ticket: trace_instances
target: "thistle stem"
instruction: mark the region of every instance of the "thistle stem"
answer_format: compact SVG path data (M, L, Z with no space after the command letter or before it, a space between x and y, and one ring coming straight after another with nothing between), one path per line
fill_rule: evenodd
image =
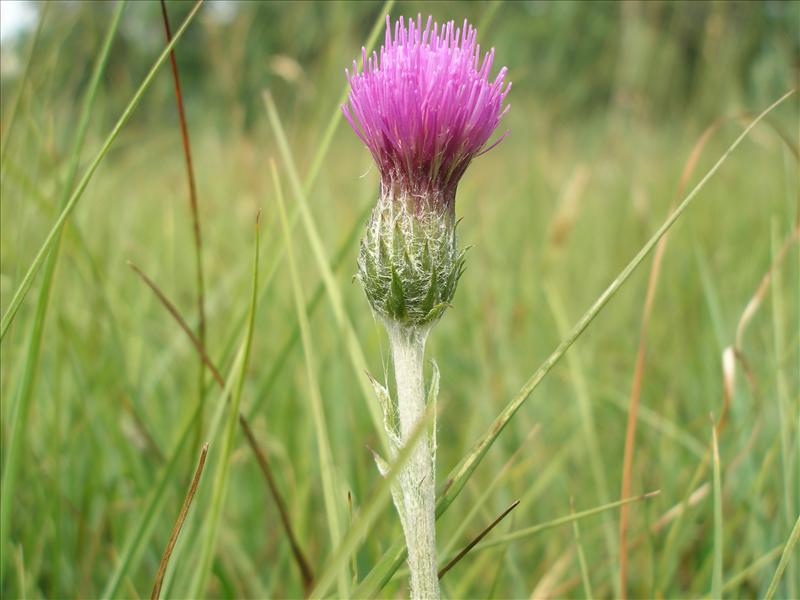
M435 428L431 428L430 433L420 438L399 479L399 496L397 502L408 550L408 562L411 578L411 599L416 600L439 600L435 530ZM395 372L400 441L404 444L408 441L424 414L426 405L423 371L425 346L428 330L387 322L386 327L389 334Z

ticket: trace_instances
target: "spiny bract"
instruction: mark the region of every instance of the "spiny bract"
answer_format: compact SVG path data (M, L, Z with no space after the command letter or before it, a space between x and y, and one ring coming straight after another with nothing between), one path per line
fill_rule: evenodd
M389 196L381 199L373 212L361 245L358 263L358 275L373 310L383 318L406 325L417 327L427 326L438 320L451 301L464 268L464 251L458 249L456 241L456 226L451 215L442 215L435 209L428 207L422 208L415 202Z

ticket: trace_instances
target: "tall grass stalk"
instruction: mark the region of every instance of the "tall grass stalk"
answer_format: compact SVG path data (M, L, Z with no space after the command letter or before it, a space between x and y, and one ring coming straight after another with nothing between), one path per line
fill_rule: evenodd
M202 347L206 346L205 286L204 281L201 225L199 216L197 190L194 172L191 148L178 68L174 48L170 52L170 61L171 71L174 83L175 95L178 112L182 143L186 166L194 247L195 267L196 300L198 315L198 338ZM202 402L205 397L205 366L201 357L198 359L198 397ZM167 43L171 42L172 36L166 4L166 0L160 2ZM195 445L199 445L203 430L203 411L201 410L197 425Z
M723 521L722 498L721 470L716 425L712 424L713 487L713 528L714 532L712 582L711 586L713 599L722 599L723 571Z
M788 384L785 371L781 366L786 362L785 350L786 346L785 333L788 329L782 295L783 285L781 270L775 268L771 281L771 292L775 363L780 366L776 369L776 395L779 423L781 458L781 469L783 493L783 511L787 530L791 528L794 515L794 497L797 484L793 485L791 432L792 428L792 410ZM796 556L787 562L787 581L786 585L787 597L798 598L798 582L797 578L798 560ZM778 263L782 254L777 225L773 219L772 228L772 264ZM795 453L794 461L798 460L800 453Z
M776 594L781 579L792 557L794 549L800 539L800 517L798 517L787 541L783 549L779 563L774 573L764 597L767 600L771 600Z
M200 457L192 481L188 490L169 540L162 556L156 576L154 585L151 594L151 600L157 600L159 599L164 577L170 558L187 515L198 486L203 470L208 450L208 442L202 446Z
M296 308L305 360L306 370L309 387L308 393L313 417L323 491L324 503L332 547L337 548L341 542L342 531L340 507L336 499L338 487L335 482L334 467L336 463L332 452L319 384L316 377L314 347L311 335L311 330L305 312L305 301L292 250L292 238L281 185L274 161L271 165L271 171L287 253ZM345 570L340 570L337 578L339 595L344 598L349 596L349 581Z
M584 596L585 600L591 600L594 596L586 558L581 538L580 527L577 519L573 521L573 534L575 542L580 570ZM572 498L570 504L572 514L574 515L574 501Z

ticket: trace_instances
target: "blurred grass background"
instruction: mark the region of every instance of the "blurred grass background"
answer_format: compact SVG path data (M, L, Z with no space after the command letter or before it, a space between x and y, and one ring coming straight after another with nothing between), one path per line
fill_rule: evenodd
M469 18L512 79L507 141L472 165L458 191L461 243L474 246L453 307L431 337L429 353L441 370L438 464L440 481L665 218L695 143L714 120L760 111L799 82L800 3L398 2L391 16L432 13L437 20ZM22 431L20 465L2 550L2 597L99 597L126 556L125 550L198 397L196 352L151 292L125 264L132 260L158 284L193 326L197 323L191 217L172 78L164 64L97 171L65 229ZM800 260L796 243L776 267L745 333L726 427L719 433L723 547L714 544L710 413L719 418L724 402L722 350L733 345L743 312L798 222L798 97L793 96L757 127L706 186L670 235L649 324L632 477L632 492L662 491L630 507L628 592L631 597L704 597L710 594L715 559L721 559L726 598L764 596L800 508ZM317 574L331 556L303 347L291 340L299 323L268 162L277 160L291 211L295 202L261 94L271 91L301 176L307 175L345 85L344 73L384 10L379 2L208 3L176 46L196 173L203 239L209 355L228 374L242 336L250 294L255 214L262 210L260 296L241 406L270 459L297 534ZM619 499L627 414L650 264L648 259L525 404L437 527L442 557L464 545L515 499L522 503L491 535L496 537L562 516ZM33 6L41 26L2 40L1 303L3 313L60 210L83 93L116 9L113 4L53 2ZM569 524L470 554L442 580L446 597L585 597L579 546L595 596L618 595L618 512L614 510L580 520L580 547ZM237 431L212 571L205 593L210 597L299 597L304 591L275 507L244 439ZM377 174L365 149L341 119L307 198L329 258L343 252L335 279L372 375L384 380L389 352L353 275L361 226L377 192ZM380 480L368 448L380 446L345 340L326 295L309 318L343 524L366 503ZM166 42L158 3L132 2L124 9L92 111L78 174L88 165ZM203 442L222 399L207 376L204 436L183 446L140 553L131 559L115 596L147 596ZM41 273L1 345L3 483L12 425L29 368ZM222 443L214 440L197 497L165 582L165 597L186 597L194 577ZM360 581L401 532L394 510L386 504L351 566L352 580ZM704 147L690 182L697 182L741 131L742 119L725 120ZM306 299L320 286L320 273L303 226L297 225L292 244ZM789 599L800 591L800 570L795 552L775 596ZM192 5L170 1L168 7L174 32ZM386 585L381 596L405 596L405 576ZM669 512L696 491L681 520Z

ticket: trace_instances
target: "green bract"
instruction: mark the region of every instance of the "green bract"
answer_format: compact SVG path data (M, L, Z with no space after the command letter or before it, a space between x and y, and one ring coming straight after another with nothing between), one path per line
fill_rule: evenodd
M390 193L382 196L371 215L366 234L361 243L357 276L375 313L387 320L411 327L424 327L432 324L441 317L451 301L464 268L464 251L457 248L455 219L447 204L403 195L396 197Z

